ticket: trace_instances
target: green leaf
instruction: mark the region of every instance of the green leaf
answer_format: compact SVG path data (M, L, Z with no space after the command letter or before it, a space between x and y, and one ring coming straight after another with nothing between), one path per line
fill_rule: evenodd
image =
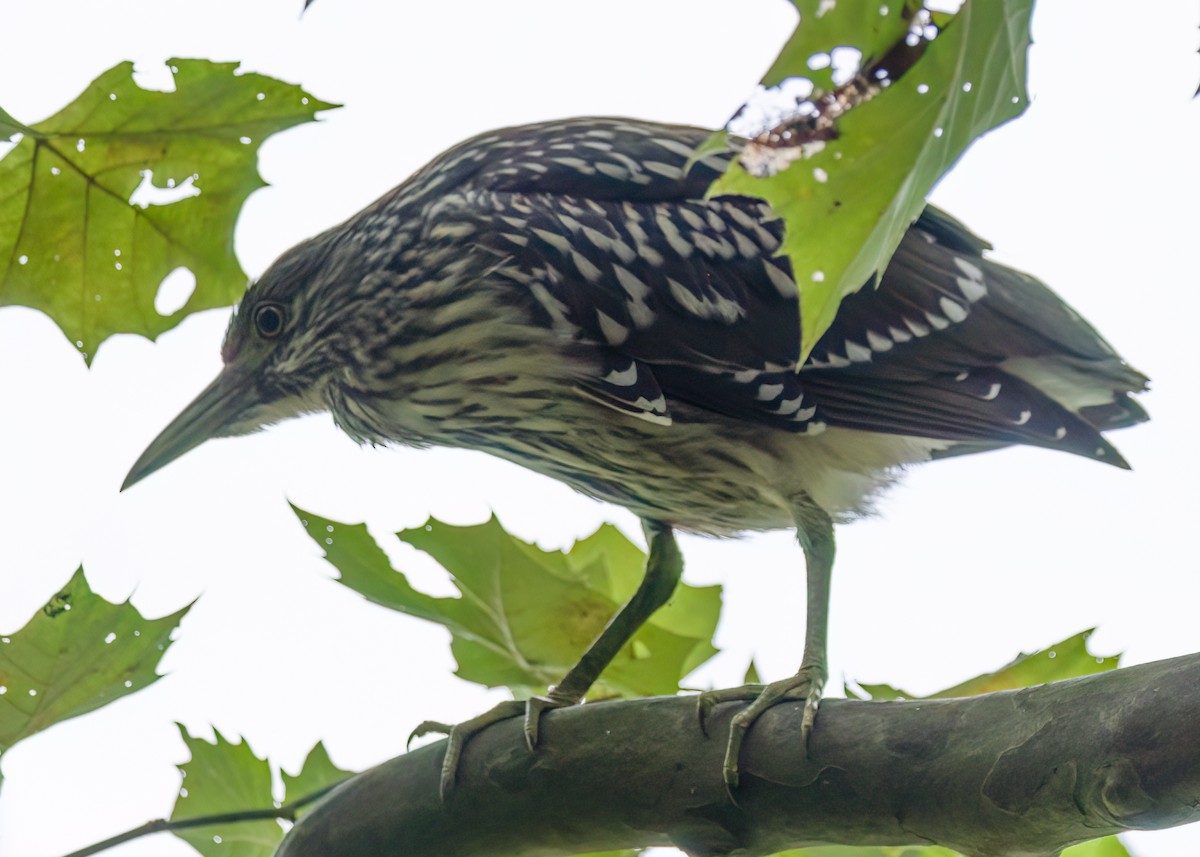
M984 674L926 697L916 696L888 685L876 684L859 684L861 688L869 693L873 699L888 699L953 698L1024 687L1112 670L1118 666L1119 656L1098 656L1088 651L1087 641L1094 629L1088 629L1049 647L1029 654L1022 653L1009 664L994 672Z
M322 742L318 742L308 754L298 774L293 776L284 771L280 773L284 789L284 803L290 803L313 794L353 776L354 772L343 770L333 764Z
M278 806L273 799L271 771L267 760L256 757L246 742L231 743L217 731L213 743L192 736L180 725L181 735L191 754L191 760L179 766L184 781L171 816L171 821L258 809L268 809ZM229 821L216 825L174 831L175 835L187 842L206 857L270 857L283 836L283 830L275 820L255 820L246 822Z
M257 149L270 134L313 119L315 112L337 106L312 98L300 88L256 73L237 74L238 64L172 58L175 92L145 91L133 83L133 64L126 61L101 74L76 100L55 115L26 129L24 138L0 161L0 305L24 305L47 313L90 361L100 343L114 333L131 332L154 338L190 313L235 302L248 281L233 252L234 226L244 200L264 183L257 171ZM179 266L192 270L196 288L182 308L165 317L154 309L155 296L165 276ZM129 200L148 173L155 188L190 188L199 194L161 205L138 206ZM0 130L10 131L11 116L0 114Z
M0 137L6 140L19 133L24 134L33 133L31 129L16 120L2 108L0 108Z
M896 847L844 846L832 845L780 852L773 857L960 857L958 852L939 846L902 846ZM1062 852L1061 857L1130 857L1116 836L1109 836L1069 848Z
M968 0L907 72L876 97L847 111L837 122L837 138L770 178L756 178L736 163L709 191L710 195L737 194L765 198L787 224L782 250L789 257L801 294L803 350L806 356L834 317L841 299L872 281L883 270L906 229L923 208L926 194L977 136L1022 112L1027 102L1025 83L1031 0L999 0L984 3ZM764 81L768 86L790 76L807 77L822 89L833 86L829 72L808 69L807 57L843 46L857 47L868 60L883 55L906 30L904 2L886 4L888 15L880 15L879 0L841 0L822 14L820 0L793 0L801 13L801 24Z
M92 592L80 567L65 586L19 631L0 637L0 755L18 741L63 720L82 715L156 682L160 677L155 671L173 632L191 605L160 619L147 619L127 602L112 604Z
M748 666L743 679L743 684L761 684L761 678L754 661L752 658Z
M448 570L462 598L436 598L414 590L401 572L396 571L363 525L345 525L292 507L339 573L341 582L375 603L446 626L450 630L460 678L490 686L508 686L519 696L541 691L562 677L636 588L644 569L645 555L614 528L606 525L567 552L545 551L508 535L494 518L476 527L454 527L432 519L423 527L397 533L400 539L431 555ZM639 696L675 693L682 678L717 652L710 642L720 609L719 587L680 586L669 604L657 612L605 670L590 696Z
M780 852L773 857L959 857L959 853L940 846L901 846L897 847L877 846L851 846L832 845Z
M1117 836L1108 836L1067 848L1061 853L1060 857L1130 857L1129 853Z

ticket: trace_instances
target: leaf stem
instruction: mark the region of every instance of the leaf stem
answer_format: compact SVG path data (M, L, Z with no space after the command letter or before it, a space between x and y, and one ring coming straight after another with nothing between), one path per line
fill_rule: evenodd
M65 855L65 857L88 857L137 838L164 831L177 831L214 825L273 819L294 821L299 809L323 797L343 782L343 780L332 784L277 808L245 810L177 820L165 819L156 819L102 841Z

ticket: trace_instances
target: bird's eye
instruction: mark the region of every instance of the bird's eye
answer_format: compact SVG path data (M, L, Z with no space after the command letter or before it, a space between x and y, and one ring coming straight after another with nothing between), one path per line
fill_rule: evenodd
M284 310L279 304L267 303L258 306L254 312L254 320L256 329L261 336L268 339L273 338L282 331L284 324Z

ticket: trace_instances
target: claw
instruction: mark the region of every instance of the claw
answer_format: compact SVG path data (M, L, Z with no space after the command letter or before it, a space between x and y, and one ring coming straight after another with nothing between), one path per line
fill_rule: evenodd
M428 720L421 723L411 731L406 741L406 750L410 749L413 741L428 734L442 734L449 735L453 729L453 725L443 723L436 721Z
M763 692L766 686L761 684L750 684L737 687L706 691L699 694L697 698L697 715L700 728L705 737L710 737L707 726L713 708L720 703L734 701L753 701Z
M541 715L547 711L572 705L574 701L557 699L552 696L546 697L534 696L525 701L511 700L502 702L487 712L453 726L434 721L426 721L417 726L410 735L409 740L431 733L443 733L448 735L445 755L442 764L439 787L440 796L444 802L454 787L463 750L470 739L489 726L524 713L523 732L528 749L533 752L538 744Z
M730 732L722 767L722 777L731 801L740 782L738 760L746 732L765 710L782 701L803 699L805 706L801 722L801 741L806 753L825 679L825 671L820 665L805 665L792 677L765 685L746 685L741 687L702 693L698 701L698 713L702 728L707 736L705 719L716 704L729 701L750 701L749 705L734 715L730 722Z

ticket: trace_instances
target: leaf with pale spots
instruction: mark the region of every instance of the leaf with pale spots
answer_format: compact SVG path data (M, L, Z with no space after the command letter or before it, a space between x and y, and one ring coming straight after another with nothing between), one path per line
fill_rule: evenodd
M190 607L158 619L147 619L129 603L111 603L92 592L80 568L69 581L21 630L0 637L0 755L20 740L64 720L90 712L158 681L156 668L170 641L170 636Z
M234 303L248 282L233 251L234 226L243 203L263 182L257 171L257 149L269 135L315 118L315 112L337 106L313 98L297 86L255 73L237 74L238 64L173 58L175 92L144 91L132 80L133 64L125 61L103 73L73 102L53 116L27 128L0 110L0 133L25 135L0 161L0 304L29 306L49 314L89 362L101 342L115 333L131 332L153 338L178 324L187 314ZM192 271L196 286L182 307L164 315L155 309L155 297L167 274L180 267ZM152 186L173 198L169 203L141 205L130 200Z
M858 684L873 699L922 699L955 698L998 691L1015 689L1117 669L1119 655L1099 656L1087 650L1087 642L1094 629L1088 629L1042 650L1027 654L1023 653L999 670L981 675L926 697L917 696L888 685L878 684Z
M256 756L245 741L233 743L216 731L213 743L192 736L180 725L181 734L192 758L179 767L183 778L181 790L170 818L172 822L251 810L272 809L277 806L272 793L272 773L268 762ZM283 836L283 829L275 819L257 819L249 821L226 821L207 826L174 830L175 835L187 842L206 857L270 857Z
M644 572L645 555L613 526L606 525L565 552L546 551L510 536L494 518L478 526L456 527L431 519L426 526L397 533L401 540L431 555L448 570L462 597L436 598L415 590L402 572L396 571L365 527L331 521L296 508L296 512L339 573L339 581L377 604L444 625L450 630L460 678L490 686L508 686L519 696L542 692L562 677L636 588ZM614 659L594 687L591 698L618 696L630 697L675 693L683 677L717 653L711 642L720 607L720 588L680 585L668 605L656 612Z
M907 228L924 206L925 196L975 138L1022 112L1026 105L1026 61L1032 0L999 0L993 3L967 2L953 18L939 18L941 29L912 67L878 95L846 110L836 121L834 138L813 147L775 175L759 179L737 163L710 189L710 195L737 194L766 199L787 224L782 250L789 257L801 296L803 351L806 356L832 321L842 298L874 280L882 272ZM809 57L830 56L836 47L857 47L867 63L884 55L908 33L906 2L882 4L877 0L840 0L834 5L815 0L793 0L801 14L801 23L762 83L770 87L789 77L805 77L824 92L835 86L830 67L810 69Z

